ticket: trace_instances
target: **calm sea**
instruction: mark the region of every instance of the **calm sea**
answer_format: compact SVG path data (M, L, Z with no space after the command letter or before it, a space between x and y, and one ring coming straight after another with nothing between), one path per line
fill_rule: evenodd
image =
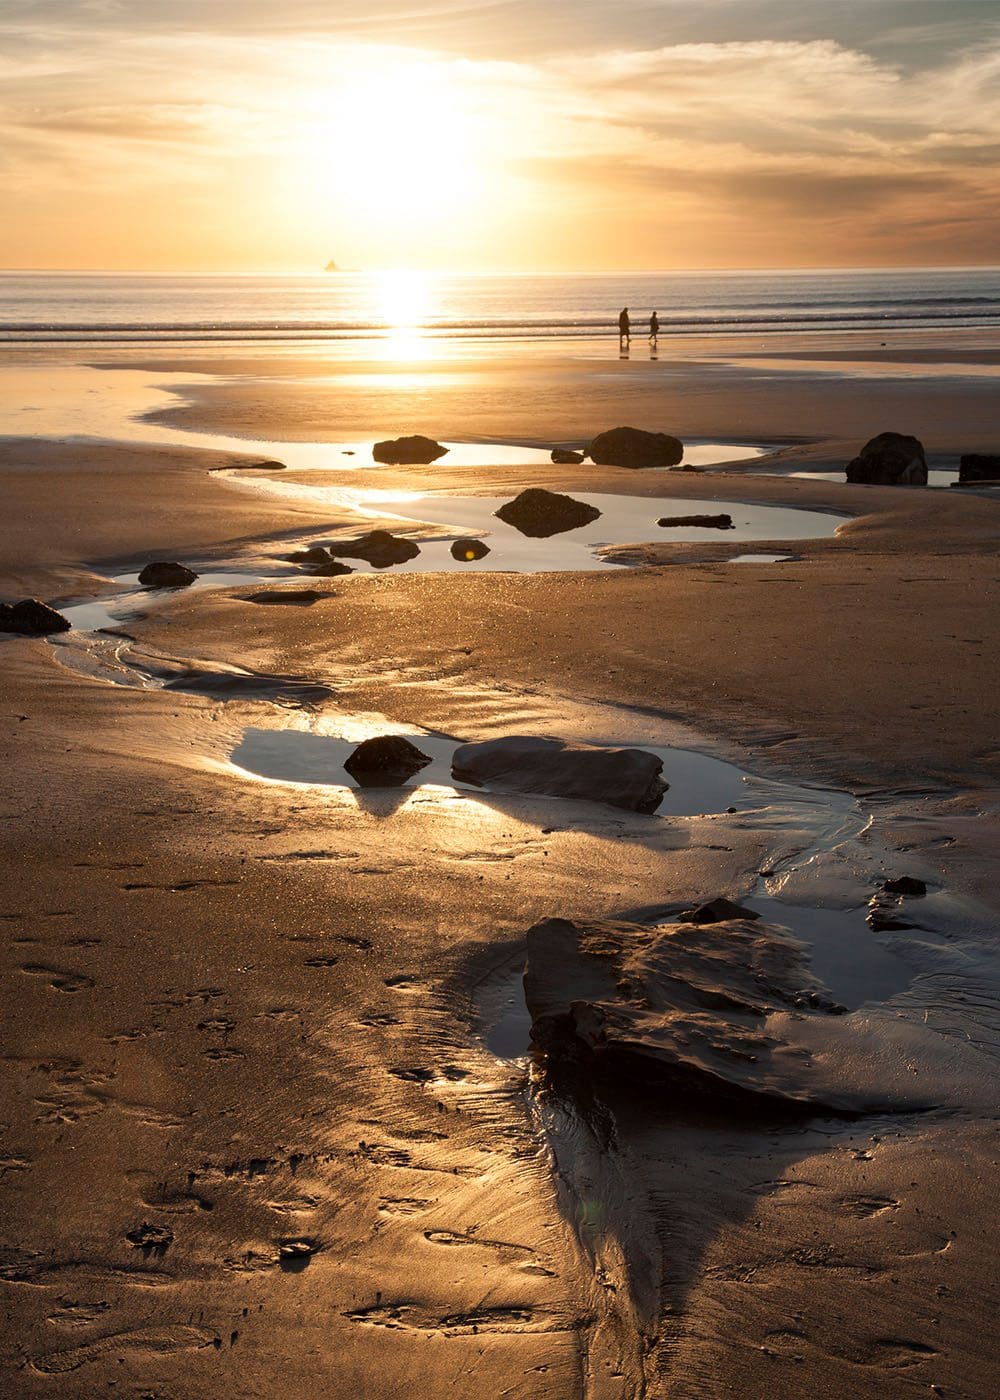
M0 273L0 343L72 342L77 344L279 342L379 337L413 326L427 334L451 337L554 339L605 336L613 332L621 306L628 306L638 329L654 308L665 333L720 334L1000 327L1000 268L986 269L601 274L573 276L531 276L337 273L307 276L184 276L136 274Z

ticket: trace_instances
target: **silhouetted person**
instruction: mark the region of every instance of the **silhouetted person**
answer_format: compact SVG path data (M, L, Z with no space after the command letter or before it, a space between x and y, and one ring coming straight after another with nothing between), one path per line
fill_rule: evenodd
M654 310L650 317L649 324L649 339L652 345L656 345L658 336L659 326L660 324L657 312Z
M623 308L619 316L619 331L620 347L630 345L630 320L628 308Z

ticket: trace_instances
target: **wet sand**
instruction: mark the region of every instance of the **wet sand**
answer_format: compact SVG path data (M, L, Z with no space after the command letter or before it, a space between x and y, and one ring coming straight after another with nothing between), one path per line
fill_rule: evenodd
M326 580L291 573L283 555L330 532L368 528L337 497L293 496L215 471L239 461L196 445L2 440L0 453L8 515L2 528L3 597L115 598L113 578L158 555L260 577L260 584L179 593L120 623L123 638L4 639L2 906L8 1007L2 1160L6 1388L23 1395L249 1395L627 1397L988 1395L996 1292L989 1229L995 1181L995 1062L1000 1036L1000 975L995 948L997 502L959 492L861 488L732 472L687 474L507 466L280 473L294 487L498 496L539 484L558 490L787 505L844 514L833 538L791 542L792 562L729 566L739 542L618 545L630 565L602 572L366 574ZM895 1106L857 1118L805 1117L612 1082L563 1093L486 1043L535 921L619 919L716 895L777 900L799 938L803 908L842 909L902 971L895 995L859 996L840 1021L857 1046L849 1067ZM418 386L358 363L307 383L302 362L212 364L231 378L198 386L157 422L268 440L349 440L413 429L449 438L574 441L618 420L737 442L784 443L775 468L830 463L884 426L921 433L940 461L991 445L988 380L817 379L800 363L785 377L727 366L520 362L434 363ZM237 765L248 728L362 736L417 726L461 741L520 732L707 751L749 774L746 801L652 818L583 802L454 789L441 781L388 792L267 779ZM930 894L906 906L913 928L868 934L864 906L887 874L924 877ZM300 607L247 598L305 586L322 596Z

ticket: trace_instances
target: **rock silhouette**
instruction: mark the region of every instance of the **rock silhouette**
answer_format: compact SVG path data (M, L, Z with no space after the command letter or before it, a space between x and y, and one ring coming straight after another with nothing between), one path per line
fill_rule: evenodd
M497 517L531 538L544 538L581 527L600 517L601 511L594 506L560 493L554 493L542 488L528 488L511 501L506 503L495 512Z
M589 454L594 464L617 466L638 469L675 466L681 462L684 449L679 439L668 434L652 432L630 427L619 427L598 434L590 444Z
M196 572L179 563L171 561L154 561L144 567L138 577L138 582L145 587L156 588L180 588L189 586L199 577Z
M960 457L959 470L959 482L963 484L972 482L989 481L1000 481L1000 454L977 454L965 454Z
M628 810L649 813L656 809L669 785L661 778L662 764L658 756L636 748L606 748L545 737L514 736L458 746L452 758L452 777L477 786L600 802Z
M463 538L453 541L450 550L452 557L461 562L471 562L483 558L491 552L490 547L480 540L469 538Z
M389 464L429 464L447 453L449 449L425 436L417 434L374 443L372 451L374 460Z
M854 459L847 463L845 470L847 482L854 483L892 485L927 485L927 466L923 446L917 438L893 432L884 432L869 440Z
M0 603L0 632L5 632L33 636L42 636L70 630L72 624L63 615L37 599L25 599L13 604Z
M362 742L344 763L344 768L362 787L386 787L401 786L433 760L403 736L378 736Z
M333 541L328 548L332 558L360 558L371 564L372 568L381 569L410 560L420 554L420 548L415 542L407 538L396 536L385 530L377 529L355 539L341 542Z
M705 514L684 515L665 517L658 519L657 524L661 527L691 527L729 529L733 528L733 523L731 515L723 513L713 515Z

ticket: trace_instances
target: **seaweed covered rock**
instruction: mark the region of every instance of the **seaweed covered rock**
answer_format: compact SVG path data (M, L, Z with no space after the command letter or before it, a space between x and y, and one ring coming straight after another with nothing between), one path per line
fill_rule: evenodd
M601 512L598 508L561 493L555 493L542 488L528 488L496 511L496 516L530 538L547 538L553 535L579 528L600 517Z
M38 599L25 599L13 604L0 603L0 632L5 632L30 636L43 636L70 630L71 624L67 618Z
M867 442L856 457L845 466L846 478L849 483L914 486L927 484L927 466L923 445L917 438L893 432L883 432Z
M384 787L401 786L433 760L403 736L390 735L376 737L363 741L344 763L344 769L363 787Z
M684 451L683 443L672 435L627 427L619 427L598 434L590 444L589 455L595 464L639 469L675 466L681 462Z
M635 748L608 748L544 737L515 736L462 745L453 752L452 773L456 780L509 791L595 801L636 812L649 813L656 809L669 785L662 778L662 761L654 754Z
M377 442L372 446L373 457L375 461L387 464L430 464L445 454L450 450L434 440L419 434Z

